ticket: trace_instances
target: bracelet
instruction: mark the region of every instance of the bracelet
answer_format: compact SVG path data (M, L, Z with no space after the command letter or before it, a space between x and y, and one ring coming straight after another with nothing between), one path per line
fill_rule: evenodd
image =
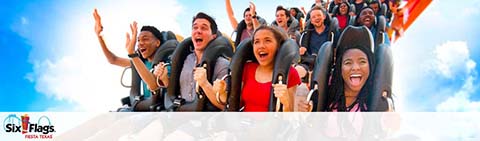
M253 15L250 17L257 19L257 15Z
M128 57L131 58L139 57L139 54L138 53L134 53L132 54L128 54Z

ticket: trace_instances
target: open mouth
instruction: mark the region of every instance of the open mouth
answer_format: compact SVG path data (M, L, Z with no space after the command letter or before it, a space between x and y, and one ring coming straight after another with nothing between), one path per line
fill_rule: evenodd
M268 56L268 53L266 52L261 51L263 52L259 52L259 57L263 59L264 58Z
M317 20L313 21L313 24L320 25L321 21L320 20Z
M280 21L277 21L278 25L280 25L284 22L282 20L278 20Z
M139 50L141 54L145 53L147 49L145 48L140 48Z
M364 22L365 25L371 23L371 18L366 18L365 17Z
M352 85L355 86L360 86L361 81L362 79L362 75L358 74L354 74L350 75L350 80Z
M198 44L202 43L203 41L203 39L199 37L198 37L194 39L194 42Z

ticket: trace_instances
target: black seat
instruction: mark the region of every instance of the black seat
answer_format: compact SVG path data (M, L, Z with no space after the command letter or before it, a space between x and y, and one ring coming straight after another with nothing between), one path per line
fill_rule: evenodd
M229 73L231 74L231 79L227 83L228 89L227 87L228 95L227 104L225 109L228 111L238 111L241 109L240 105L240 101L242 89L242 79L244 64L248 61L252 61L256 62L253 51L252 39L249 38L241 42L237 48L236 52L232 58L229 69ZM279 81L279 76L282 76L283 83L288 82L288 76L290 67L293 62L296 62L295 58L299 58L298 53L298 43L297 45L293 39L287 39L281 46L277 52L275 57L275 61L274 70L272 78L272 84L277 84ZM269 106L268 111L275 111L277 102L274 96L272 87L270 94Z
M169 85L166 98L165 99L165 107L168 107L168 111L214 111L219 109L213 106L205 96L200 87L200 94L201 96L192 102L187 102L181 97L180 90L180 74L183 67L184 62L186 58L189 54L193 53L193 43L191 37L190 37L183 40L177 47L172 57L171 75L169 79ZM203 64L206 64L207 76L208 81L211 83L213 82L213 73L215 66L217 58L222 56L228 58L230 58L233 54L233 49L231 44L229 40L225 37L221 36L222 34L217 33L218 37L211 41L207 46L202 57L200 65L197 67L203 66Z

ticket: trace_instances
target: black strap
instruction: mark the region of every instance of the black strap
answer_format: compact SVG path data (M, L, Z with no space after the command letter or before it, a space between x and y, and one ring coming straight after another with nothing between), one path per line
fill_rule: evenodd
M180 97L178 97L173 100L173 105L166 110L169 111L178 111L183 104L185 104L186 101L184 101L186 100Z

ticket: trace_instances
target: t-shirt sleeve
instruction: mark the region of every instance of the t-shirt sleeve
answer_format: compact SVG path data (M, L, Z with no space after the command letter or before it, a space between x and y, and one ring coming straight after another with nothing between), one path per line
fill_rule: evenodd
M287 88L292 88L290 87L296 86L301 84L301 82L298 72L292 67L290 67L288 79Z
M214 79L211 81L215 81L216 79L220 79L224 76L228 74L228 71L229 61L224 58L220 57L221 58L218 58L215 66L214 75Z

